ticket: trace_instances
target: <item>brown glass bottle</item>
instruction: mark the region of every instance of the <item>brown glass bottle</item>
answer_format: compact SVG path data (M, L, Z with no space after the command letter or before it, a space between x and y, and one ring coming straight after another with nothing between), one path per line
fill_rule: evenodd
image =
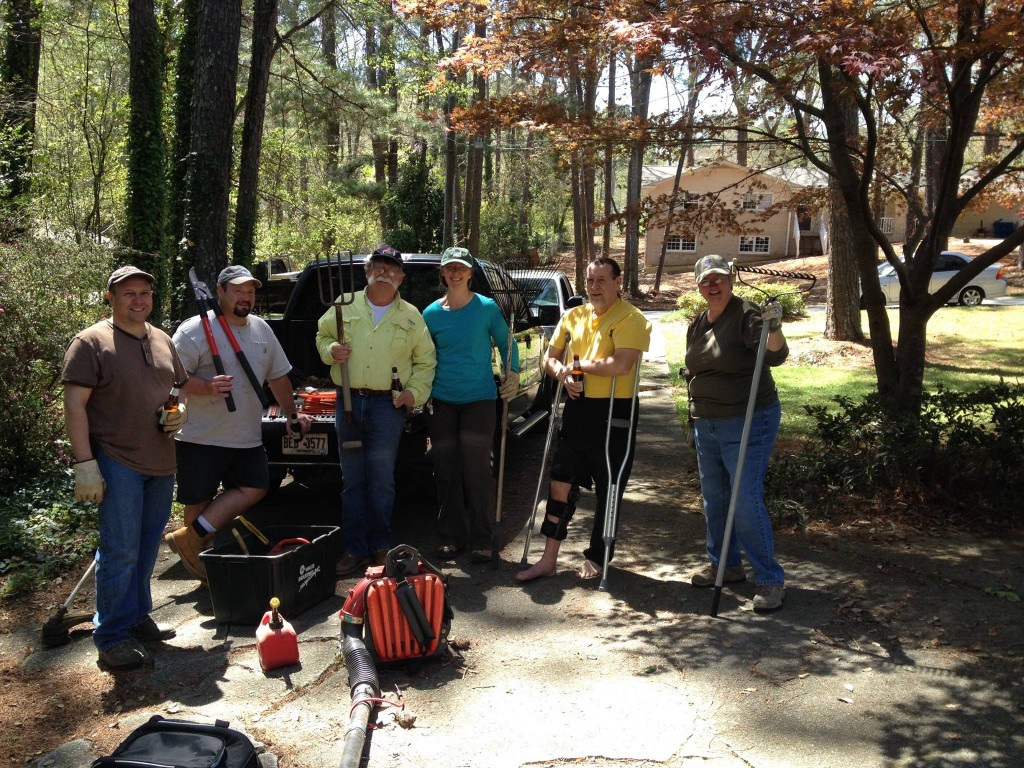
M180 402L179 400L181 384L178 382L174 382L167 398L160 413L158 420L158 428L162 428L165 422L167 414L178 412Z
M402 392L402 387L396 367L392 367L391 392L393 403L397 406L399 397Z
M574 381L580 385L580 395L584 395L584 376L578 354L573 354L573 362L571 372Z

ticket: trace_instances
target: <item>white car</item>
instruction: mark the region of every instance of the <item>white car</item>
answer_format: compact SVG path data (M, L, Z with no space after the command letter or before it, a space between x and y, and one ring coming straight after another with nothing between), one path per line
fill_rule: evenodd
M526 269L524 270L510 270L509 274L519 287L529 303L531 317L538 320L549 340L556 324L566 310L585 303L584 297L573 294L572 284L564 272L552 269Z
M1003 265L996 264L987 267L956 295L951 300L965 306L978 306L987 298L998 298L1006 295L1007 282L1003 277ZM943 251L940 255L929 284L928 291L933 294L973 259L969 256L957 251ZM879 282L888 304L899 304L900 286L898 275L892 265L886 261L878 266Z

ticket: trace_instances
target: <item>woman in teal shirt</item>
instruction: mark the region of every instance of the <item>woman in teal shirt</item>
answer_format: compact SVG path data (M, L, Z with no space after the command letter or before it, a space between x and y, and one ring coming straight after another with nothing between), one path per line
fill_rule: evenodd
M519 362L516 345L512 346L511 370L502 378L500 390L496 391L492 362L492 342L500 351L503 368L509 352L509 329L497 303L470 290L475 260L466 248L456 247L445 250L441 260L441 280L446 289L445 295L424 309L423 317L436 347L437 365L431 394L433 407L428 424L440 509L437 527L443 541L437 556L448 560L470 547L474 561L489 562L494 520L495 487L490 468L490 458L497 411L495 401L498 394L509 400L518 392Z

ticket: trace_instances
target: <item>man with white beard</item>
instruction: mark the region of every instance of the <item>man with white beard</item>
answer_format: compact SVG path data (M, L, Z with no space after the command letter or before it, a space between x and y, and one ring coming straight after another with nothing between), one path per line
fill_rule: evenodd
M411 408L424 405L429 397L435 370L435 348L420 312L398 294L405 274L400 252L385 244L374 251L365 263L367 285L343 311L343 335L339 336L336 310L333 306L319 319L315 345L323 362L331 366L331 376L338 388L338 404L343 402L341 364L348 364L352 407L351 418L338 406L335 419L344 485L342 495L342 528L345 540L344 554L336 565L336 575L342 577L360 573L371 562L382 564L391 545L391 520L395 496L394 470L407 412ZM396 369L402 392L392 398L392 369Z

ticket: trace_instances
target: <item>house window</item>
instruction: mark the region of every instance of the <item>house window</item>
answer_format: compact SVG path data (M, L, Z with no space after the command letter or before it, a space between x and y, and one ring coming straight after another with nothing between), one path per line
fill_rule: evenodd
M770 236L741 236L739 242L739 253L744 254L766 254L770 253Z
M692 210L698 208L700 195L701 194L687 191L683 191L682 196L682 206L684 210Z
M666 242L666 250L680 252L696 252L696 242L695 237L687 235L669 235Z
M773 197L771 194L762 194L749 192L744 194L743 203L743 210L748 211L764 211L772 205Z

